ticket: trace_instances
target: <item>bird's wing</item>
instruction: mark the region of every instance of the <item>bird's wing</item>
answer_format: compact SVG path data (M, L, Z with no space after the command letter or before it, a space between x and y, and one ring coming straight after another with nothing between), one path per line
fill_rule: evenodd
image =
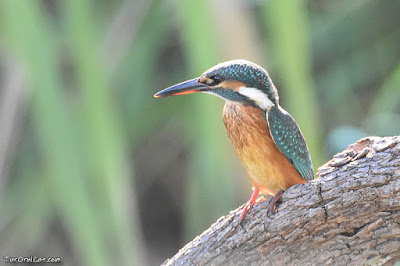
M310 155L306 142L297 124L291 115L280 107L274 106L267 111L266 118L268 123L271 136L276 145L279 149L288 159L294 166L303 178L308 181L312 180L314 177L314 173Z

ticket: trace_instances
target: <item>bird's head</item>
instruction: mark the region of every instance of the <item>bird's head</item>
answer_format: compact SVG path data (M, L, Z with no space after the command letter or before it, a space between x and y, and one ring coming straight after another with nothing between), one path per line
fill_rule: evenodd
M170 87L159 92L154 95L155 98L170 96L189 94L196 92L202 92L212 94L224 99L226 102L239 102L245 105L251 105L266 110L270 107L279 103L279 97L277 91L270 78L266 70L256 64L243 60L232 60L216 65L205 72L199 77L186 81Z

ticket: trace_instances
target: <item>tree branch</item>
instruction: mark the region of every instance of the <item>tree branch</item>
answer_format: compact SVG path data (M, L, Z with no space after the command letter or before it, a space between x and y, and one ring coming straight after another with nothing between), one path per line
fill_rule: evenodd
M316 180L305 184L300 184L292 187L285 192L275 214L266 216L268 201L256 204L246 217L242 228L238 223L239 216L244 205L233 211L228 215L219 219L208 229L185 246L172 258L163 263L167 265L324 265L328 264L341 265L375 265L392 264L400 258L400 136L383 138L375 137L364 138L337 155L319 169Z

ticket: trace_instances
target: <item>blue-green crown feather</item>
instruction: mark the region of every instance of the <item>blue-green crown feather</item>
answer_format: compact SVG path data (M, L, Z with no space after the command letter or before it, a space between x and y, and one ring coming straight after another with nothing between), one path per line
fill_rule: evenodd
M279 98L277 91L269 76L267 71L260 66L251 62L244 60L233 60L231 61L223 62L211 68L201 75L206 77L221 76L225 80L233 80L238 81L244 83L247 87L251 87L256 88L264 92L268 97L274 104L278 104Z

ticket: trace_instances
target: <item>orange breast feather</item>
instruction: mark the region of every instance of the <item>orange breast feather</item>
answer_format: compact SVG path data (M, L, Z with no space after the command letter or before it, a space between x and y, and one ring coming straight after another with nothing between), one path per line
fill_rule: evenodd
M278 149L271 137L265 116L265 112L258 108L253 107L231 102L225 104L223 115L223 119L232 143L250 178L255 188L259 188L262 194L267 194L274 195L281 190L285 190L295 184L306 182L291 163L287 159L283 153Z

